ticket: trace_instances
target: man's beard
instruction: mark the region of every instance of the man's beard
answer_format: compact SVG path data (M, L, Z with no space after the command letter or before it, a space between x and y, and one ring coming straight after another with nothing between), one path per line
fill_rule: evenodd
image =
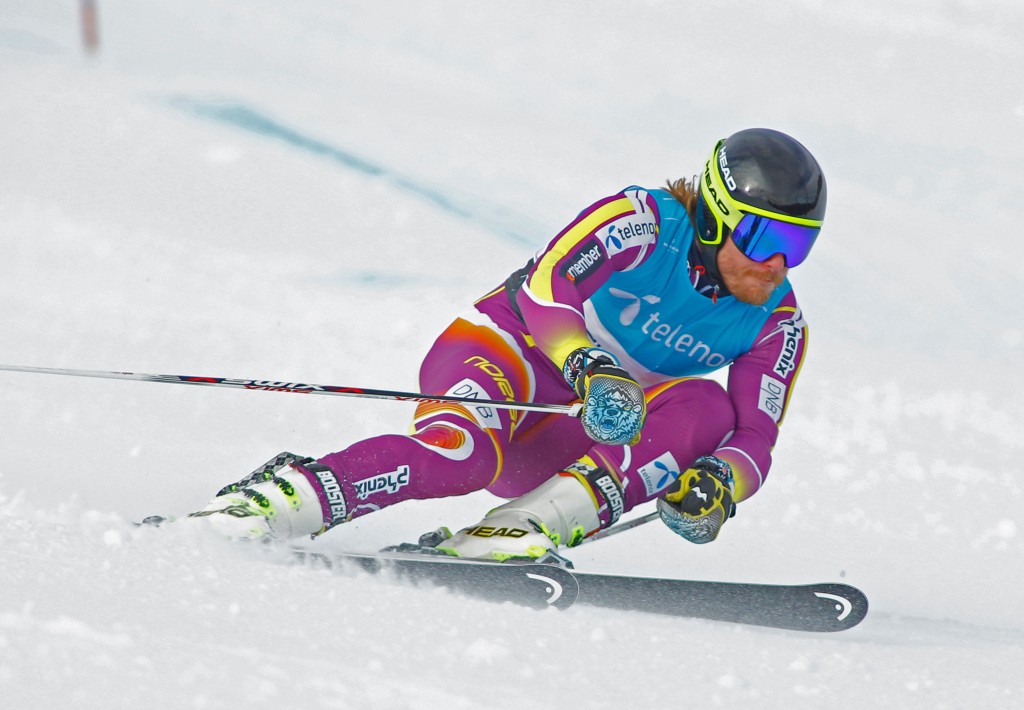
M749 270L744 268L738 279L730 278L728 274L723 274L723 279L727 288L733 296L742 302L752 305L759 306L767 302L776 288L785 280L785 272L776 272L773 276L769 276L770 281L753 269Z

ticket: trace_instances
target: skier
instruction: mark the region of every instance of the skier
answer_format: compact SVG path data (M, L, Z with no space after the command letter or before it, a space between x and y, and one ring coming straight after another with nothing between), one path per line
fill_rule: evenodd
M779 131L754 127L717 142L699 177L672 181L662 190L631 186L588 207L520 269L453 322L428 351L420 370L421 391L469 398L583 404L580 418L449 402L418 405L409 434L378 435L316 460L283 454L238 483L225 487L198 515L229 537L290 537L319 534L339 524L405 500L461 495L484 489L510 500L437 544L437 549L455 556L491 559L544 556L614 524L623 513L656 498L660 517L669 528L694 544L713 541L737 507L764 485L777 437L807 347L807 327L786 274L807 256L821 228L826 205L826 183L818 162L801 143ZM728 389L703 375L728 366Z

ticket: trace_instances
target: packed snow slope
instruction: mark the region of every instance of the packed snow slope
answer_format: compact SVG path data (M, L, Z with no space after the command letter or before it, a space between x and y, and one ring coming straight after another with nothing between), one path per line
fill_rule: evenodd
M624 612L538 612L256 560L250 552L171 530L137 531L129 523L152 513L182 514L281 449L319 456L376 433L405 430L411 405L0 372L0 698L11 708L351 707L410 708L526 707L1015 708L1024 706L1024 583L1022 385L1024 261L1019 258L1024 154L1024 8L1015 0L867 0L854 4L783 0L770 3L430 2L98 0L100 48L83 51L77 3L0 0L0 363L254 378L414 390L419 357L454 314L502 280L589 202L633 183L651 186L698 172L716 140L746 126L771 126L798 136L818 156L829 177L829 220L810 260L791 275L813 332L810 349L767 483L710 546L690 546L656 522L574 551L579 569L731 581L847 581L867 591L873 606L864 624L840 635L799 634ZM471 524L497 500L483 493L461 499L406 504L348 525L311 544L324 549L372 550L435 527Z

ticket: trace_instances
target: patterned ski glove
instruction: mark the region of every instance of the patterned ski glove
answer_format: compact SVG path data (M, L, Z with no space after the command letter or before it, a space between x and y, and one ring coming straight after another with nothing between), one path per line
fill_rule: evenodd
M735 514L736 507L733 500L734 484L732 469L728 463L714 456L704 456L697 459L679 478L658 501L657 506L661 519L673 531L692 542L700 544L713 541L717 537L724 522Z
M584 429L590 438L599 443L625 445L638 443L646 417L646 402L642 388L617 362L611 354L598 348L584 347L571 352L563 366L563 373L566 380L584 402L580 417Z

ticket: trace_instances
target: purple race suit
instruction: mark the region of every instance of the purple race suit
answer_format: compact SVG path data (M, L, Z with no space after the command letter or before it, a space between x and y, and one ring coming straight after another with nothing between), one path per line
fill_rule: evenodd
M746 305L728 294L712 299L687 259L695 232L682 204L667 191L633 187L598 201L579 214L527 264L457 318L437 339L421 363L420 384L422 392L476 398L568 404L578 399L561 374L563 361L574 349L595 344L617 355L624 368L644 387L649 414L639 442L631 446L594 444L577 419L562 415L450 403L419 404L408 434L387 434L364 440L318 460L335 473L349 502L348 515L354 518L402 501L466 494L483 488L508 499L526 493L585 455L610 472L622 485L625 511L659 496L696 457L710 453L729 462L734 470L737 502L752 496L764 482L771 464L771 456L807 346L807 326L787 279L763 306ZM703 375L727 368L727 388Z

